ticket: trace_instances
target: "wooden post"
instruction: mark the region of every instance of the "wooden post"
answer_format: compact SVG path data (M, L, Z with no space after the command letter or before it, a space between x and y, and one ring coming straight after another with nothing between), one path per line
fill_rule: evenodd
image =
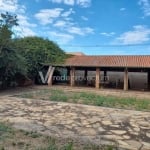
M150 71L148 71L147 74L147 87L149 91L150 89Z
M95 86L98 90L100 87L100 68L97 67L96 70L96 75Z
M67 71L67 84L70 84L70 68L68 66Z
M127 91L128 89L128 70L129 69L125 68L124 73L124 90Z
M87 84L87 79L88 71L89 70L85 69L84 74L84 79L86 86Z
M70 74L70 85L73 86L75 85L75 67L71 67Z
M104 82L107 81L107 71L104 71L104 79L103 80Z

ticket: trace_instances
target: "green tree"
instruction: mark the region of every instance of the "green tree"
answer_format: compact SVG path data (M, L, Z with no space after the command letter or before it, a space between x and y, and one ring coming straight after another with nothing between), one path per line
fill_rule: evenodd
M0 21L0 77L1 85L2 87L6 87L10 85L12 80L15 80L15 74L18 73L24 74L25 72L25 64L24 60L21 55L20 55L13 49L12 48L12 34L13 36L12 28L17 25L18 25L17 21L17 16L15 15L10 15L9 13L3 14L2 12L1 17L2 18Z
M40 70L41 66L41 64L52 64L57 63L55 64L62 63L66 56L63 50L59 48L59 46L53 42L47 39L45 39L38 37L26 37L19 39L15 39L14 42L14 48L18 50L18 53L25 57L27 64L28 75L31 79L35 79L38 75L38 71Z
M0 19L0 26L6 26L10 29L15 26L16 26L20 25L18 23L17 15L13 15L8 13L8 12L4 13L1 13L1 18L3 19Z
M18 20L16 15L10 15L7 11L4 15L4 13L1 13L0 26L0 52L2 52L2 49L7 47L8 48L10 49L11 43L10 45L11 41L11 38L13 34L12 29L14 26L18 26Z

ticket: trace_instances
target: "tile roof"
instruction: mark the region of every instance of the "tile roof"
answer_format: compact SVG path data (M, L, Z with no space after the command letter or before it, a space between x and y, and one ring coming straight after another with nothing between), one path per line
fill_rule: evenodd
M74 56L70 58L68 58L64 64L66 66L73 66L90 67L137 67L146 68L150 68L150 55L138 55L130 56L132 55L127 56L123 55L125 56L117 55L119 56L88 56L84 55L86 56Z

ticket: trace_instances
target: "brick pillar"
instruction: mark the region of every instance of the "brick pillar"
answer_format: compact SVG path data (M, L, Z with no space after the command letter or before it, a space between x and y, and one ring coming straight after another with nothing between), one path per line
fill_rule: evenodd
M70 85L73 86L75 85L75 67L71 67L70 74Z
M148 71L147 74L147 87L149 91L150 89L150 71Z
M100 68L97 67L96 70L96 75L95 86L98 90L100 87Z
M127 91L128 89L128 70L129 69L125 68L124 73L124 90Z

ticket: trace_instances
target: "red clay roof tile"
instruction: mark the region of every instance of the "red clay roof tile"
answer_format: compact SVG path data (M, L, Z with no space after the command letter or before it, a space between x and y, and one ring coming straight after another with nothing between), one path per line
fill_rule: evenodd
M118 55L120 56L74 56L70 58L67 59L64 65L69 66L74 66L91 67L137 67L146 68L150 68L150 55L146 55L142 56L141 55L129 56L122 56Z

